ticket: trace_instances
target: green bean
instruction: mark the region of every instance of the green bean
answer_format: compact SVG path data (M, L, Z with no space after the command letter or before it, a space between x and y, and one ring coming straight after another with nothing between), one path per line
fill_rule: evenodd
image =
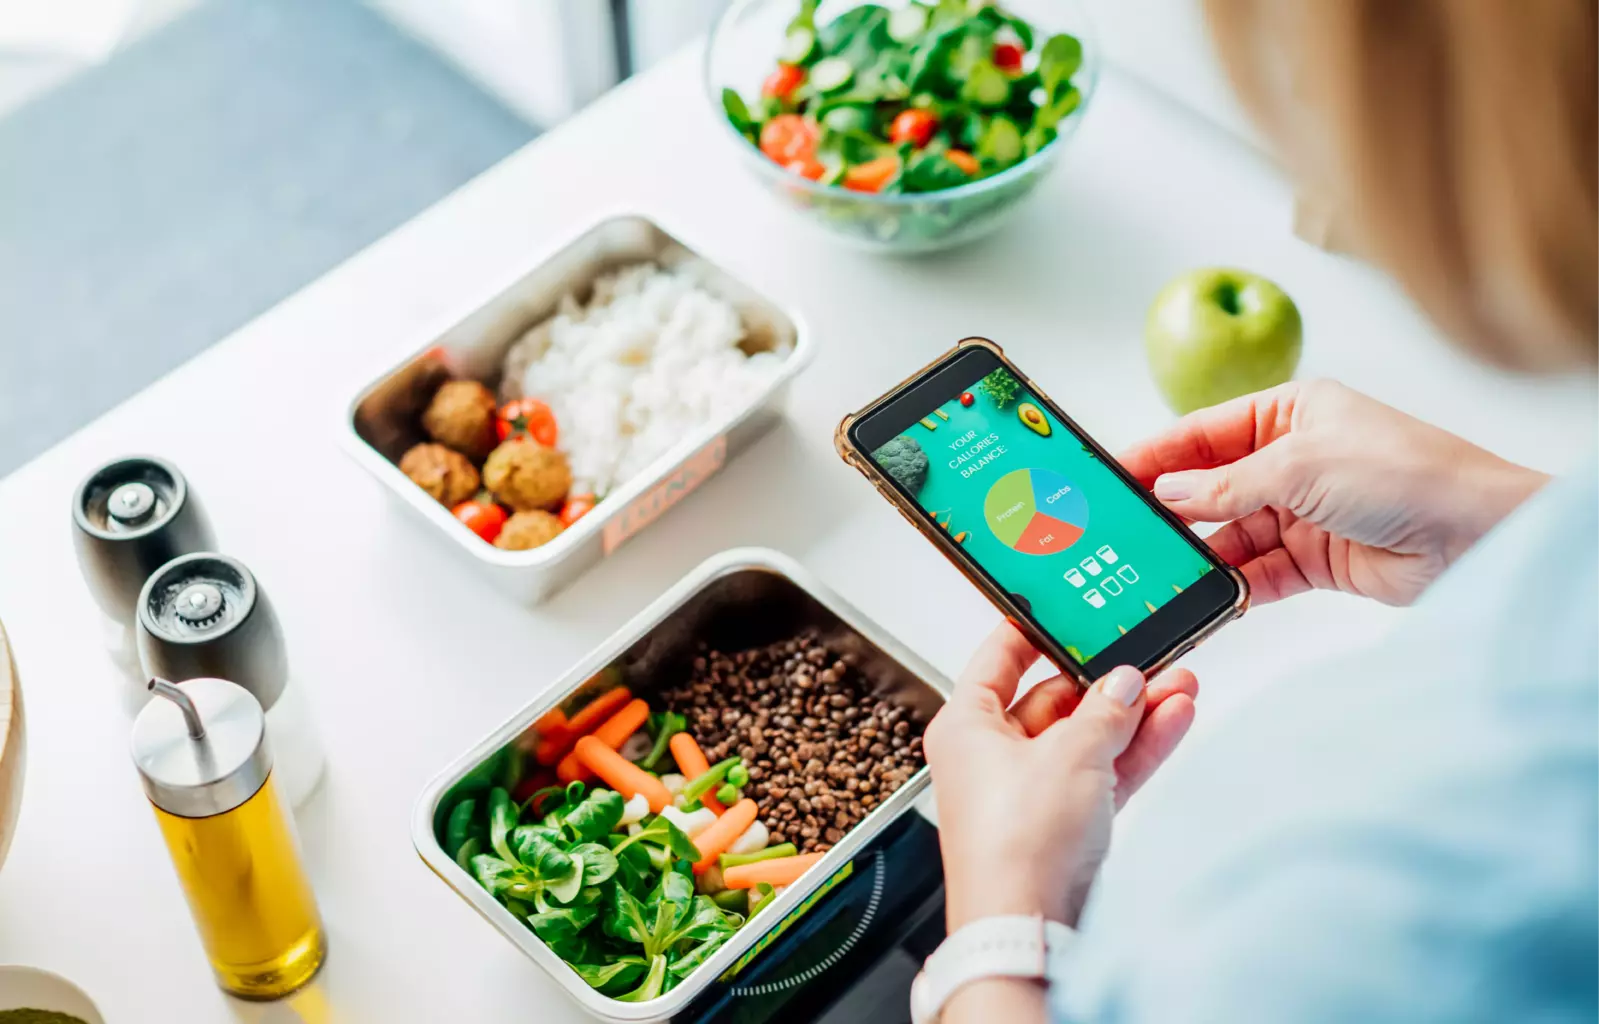
M724 870L730 868L772 859L778 859L797 855L798 851L794 843L783 843L756 852L745 854L722 854L719 858L719 865Z
M720 786L731 769L735 766L741 764L742 759L736 756L727 759L713 766L704 774L687 783L680 793L686 804L699 800L702 796Z

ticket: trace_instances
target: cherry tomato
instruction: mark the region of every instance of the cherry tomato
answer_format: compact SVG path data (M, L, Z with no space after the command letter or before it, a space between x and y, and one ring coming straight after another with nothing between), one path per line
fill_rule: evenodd
M566 500L558 517L563 525L569 527L593 509L596 504L596 498L593 494L570 495Z
M779 114L768 121L762 129L760 140L761 151L770 159L784 167L795 161L813 159L817 140L817 128L799 114Z
M964 392L959 397L960 404L964 407L971 407L974 403L975 400L973 395L969 392Z
M766 79L762 88L762 94L785 100L805 79L805 71L797 65L781 63Z
M908 108L896 116L890 126L889 137L892 142L897 143L909 142L918 148L926 145L938 128L939 120L932 112L918 108Z
M945 152L945 157L952 163L969 176L976 175L979 170L979 164L975 157L968 152L956 149L952 149Z
M846 170L843 181L844 188L862 192L878 192L890 182L899 171L899 162L896 156L886 156L852 166Z
M486 542L493 543L501 531L507 519L507 513L502 507L490 501L469 500L456 505L452 510L452 514L461 522Z
M514 436L527 435L544 447L554 447L558 436L557 422L548 405L538 399L523 398L508 402L499 409L496 425L498 436L502 441Z
M995 45L992 52L992 61L996 67L1005 72L1012 74L1020 73L1023 63L1024 51L1018 44L1009 42L1000 42Z
M541 769L524 778L513 788L511 795L513 802L517 804L523 804L540 790L559 784L555 773L545 769Z
M813 181L819 181L826 173L825 167L814 159L807 158L789 162L786 166L786 170Z

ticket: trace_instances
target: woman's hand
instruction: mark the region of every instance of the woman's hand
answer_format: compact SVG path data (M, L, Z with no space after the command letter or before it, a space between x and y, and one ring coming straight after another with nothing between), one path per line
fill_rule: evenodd
M1173 751L1193 720L1197 680L1183 668L1165 673L1146 688L1141 674L1129 667L1116 669L1083 694L1070 679L1058 676L1037 686L1011 708L1021 677L1039 656L1020 632L1003 623L972 657L952 697L929 726L924 742L935 785L946 883L947 925L952 932L974 918L1002 914L1037 914L1073 925L1108 844L1112 815Z
M1494 525L1549 479L1544 475L1506 461L1459 438L1331 381L1292 382L1185 416L1166 432L1123 455L1122 464L1175 512L1192 521L1228 523L1207 539L1214 550L1246 575L1254 603L1266 603L1313 589L1335 589L1392 604L1407 604Z

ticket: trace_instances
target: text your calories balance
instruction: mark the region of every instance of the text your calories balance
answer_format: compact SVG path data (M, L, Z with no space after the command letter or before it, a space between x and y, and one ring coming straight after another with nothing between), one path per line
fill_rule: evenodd
M978 440L975 430L970 430L953 441L947 446L958 454L948 464L951 469L959 469L963 478L968 477L1008 452L996 433L990 433Z

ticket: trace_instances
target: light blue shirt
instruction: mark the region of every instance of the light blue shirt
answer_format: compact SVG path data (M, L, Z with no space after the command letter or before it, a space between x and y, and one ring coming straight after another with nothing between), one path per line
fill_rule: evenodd
M1599 476L1591 466L1546 487L1479 543L1427 592L1400 633L1382 647L1310 678L1277 686L1218 726L1151 798L1126 846L1117 845L1090 901L1068 969L1051 989L1058 1021L1130 1024L1479 1021L1509 1024L1599 1020L1599 487Z

